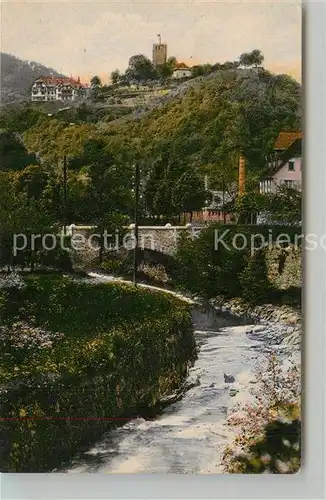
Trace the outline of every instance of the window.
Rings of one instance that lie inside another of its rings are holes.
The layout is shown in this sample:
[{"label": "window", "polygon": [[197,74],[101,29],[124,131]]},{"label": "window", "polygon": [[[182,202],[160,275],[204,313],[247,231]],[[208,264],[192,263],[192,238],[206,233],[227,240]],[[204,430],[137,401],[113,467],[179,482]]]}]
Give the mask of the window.
[{"label": "window", "polygon": [[297,183],[295,182],[297,181],[291,180],[284,180],[284,184],[289,188],[295,188]]},{"label": "window", "polygon": [[295,162],[292,160],[288,162],[288,171],[295,171]]},{"label": "window", "polygon": [[272,181],[271,179],[267,179],[261,183],[261,192],[265,193],[269,193],[272,192]]}]

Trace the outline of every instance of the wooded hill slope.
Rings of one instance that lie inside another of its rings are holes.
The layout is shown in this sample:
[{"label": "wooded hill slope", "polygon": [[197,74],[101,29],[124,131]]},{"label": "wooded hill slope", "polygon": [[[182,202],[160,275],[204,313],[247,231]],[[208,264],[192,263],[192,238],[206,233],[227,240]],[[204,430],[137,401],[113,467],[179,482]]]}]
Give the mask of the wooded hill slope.
[{"label": "wooded hill slope", "polygon": [[[255,186],[266,164],[266,156],[272,148],[275,140],[281,130],[296,130],[301,128],[302,104],[301,86],[287,75],[273,75],[262,69],[255,68],[251,70],[228,70],[218,71],[193,83],[160,107],[149,112],[139,119],[126,118],[123,123],[101,121],[88,123],[86,107],[77,109],[66,118],[64,113],[50,117],[45,114],[35,113],[35,108],[24,109],[24,120],[20,119],[18,123],[24,123],[24,130],[19,129],[28,153],[36,153],[43,169],[57,178],[61,173],[63,154],[67,155],[71,198],[74,193],[79,193],[76,199],[76,208],[81,206],[79,194],[92,188],[94,182],[100,184],[100,174],[112,189],[117,175],[129,192],[123,197],[130,206],[133,166],[136,159],[142,159],[142,180],[143,198],[147,213],[158,214],[173,214],[182,209],[202,207],[206,197],[203,188],[203,176],[207,173],[211,180],[211,187],[221,187],[222,176],[227,189],[237,181],[240,149],[245,153],[248,188]],[[119,212],[123,211],[123,200],[119,198]],[[111,173],[105,166],[115,166]]]},{"label": "wooded hill slope", "polygon": [[125,123],[103,125],[102,131],[108,134],[113,145],[123,142],[130,147],[135,144],[144,156],[157,158],[164,156],[164,164],[176,165],[180,162],[224,175],[227,179],[232,180],[236,174],[239,150],[243,148],[247,161],[249,174],[257,177],[265,166],[265,156],[271,149],[280,130],[297,130],[301,128],[302,106],[302,94],[300,84],[286,75],[273,75],[263,69],[219,71],[208,76],[193,80],[175,91],[173,96],[165,97],[161,106],[138,119],[129,120],[125,116]]},{"label": "wooded hill slope", "polygon": [[25,61],[6,53],[0,53],[1,67],[1,97],[0,102],[5,103],[29,98],[29,88],[35,79],[41,76],[61,76],[58,72],[53,69],[33,61]]}]

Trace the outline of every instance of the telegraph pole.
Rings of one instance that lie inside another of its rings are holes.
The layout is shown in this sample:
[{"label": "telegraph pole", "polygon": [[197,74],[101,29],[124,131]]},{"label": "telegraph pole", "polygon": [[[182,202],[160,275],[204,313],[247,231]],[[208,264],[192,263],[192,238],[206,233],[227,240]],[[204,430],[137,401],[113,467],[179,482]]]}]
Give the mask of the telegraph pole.
[{"label": "telegraph pole", "polygon": [[64,155],[63,160],[63,209],[62,213],[63,231],[64,235],[66,235],[67,217],[67,160],[66,155]]},{"label": "telegraph pole", "polygon": [[221,177],[222,179],[222,198],[223,216],[223,222],[225,225],[226,221],[226,219],[225,206],[224,208],[225,202],[225,188],[224,177],[223,173]]},{"label": "telegraph pole", "polygon": [[138,259],[138,234],[139,212],[139,202],[140,168],[139,163],[140,162],[136,161],[135,168],[135,187],[134,191],[135,195],[135,200],[134,223],[134,236],[135,240],[134,253],[134,259],[133,278],[133,282],[136,287],[137,281]]}]

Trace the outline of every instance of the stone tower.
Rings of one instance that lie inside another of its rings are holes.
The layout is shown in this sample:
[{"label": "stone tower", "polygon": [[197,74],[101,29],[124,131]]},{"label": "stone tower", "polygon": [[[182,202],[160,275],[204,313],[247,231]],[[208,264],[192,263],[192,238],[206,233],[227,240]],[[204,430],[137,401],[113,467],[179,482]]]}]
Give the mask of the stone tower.
[{"label": "stone tower", "polygon": [[159,33],[158,38],[158,43],[153,44],[153,56],[152,58],[153,66],[156,67],[159,65],[164,65],[167,61],[167,44],[162,44],[161,40],[161,36]]}]

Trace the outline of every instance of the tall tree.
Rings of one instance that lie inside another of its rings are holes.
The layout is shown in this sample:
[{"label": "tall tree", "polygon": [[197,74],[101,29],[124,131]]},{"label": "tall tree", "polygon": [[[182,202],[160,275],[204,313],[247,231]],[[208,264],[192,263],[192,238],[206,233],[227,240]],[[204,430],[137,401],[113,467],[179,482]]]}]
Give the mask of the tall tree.
[{"label": "tall tree", "polygon": [[125,215],[129,215],[132,209],[131,176],[131,166],[127,164],[120,164],[119,161],[106,151],[105,144],[102,140],[89,140],[84,147],[84,157],[89,159],[87,171],[89,182],[88,198],[89,216],[92,222],[96,224],[99,230],[100,236],[100,248],[99,259],[102,260],[104,248],[104,232],[112,222],[117,220],[117,214]]},{"label": "tall tree", "polygon": [[91,94],[93,99],[96,100],[99,98],[101,87],[102,89],[102,84],[101,79],[97,76],[93,76],[90,82],[91,84]]},{"label": "tall tree", "polygon": [[201,179],[193,169],[189,169],[183,173],[175,185],[172,192],[172,199],[173,205],[179,208],[180,212],[185,212],[190,214],[190,220],[192,220],[193,211],[201,210],[205,206],[205,202],[208,195],[205,190],[203,179]]},{"label": "tall tree", "polygon": [[167,63],[170,67],[174,68],[175,64],[176,66],[177,61],[176,57],[172,56],[171,56],[167,59]]},{"label": "tall tree", "polygon": [[24,234],[26,239],[26,248],[22,250],[20,256],[24,261],[27,257],[32,269],[34,268],[35,260],[35,251],[29,247],[31,240],[27,237],[31,234],[41,234],[46,229],[52,225],[54,221],[39,200],[33,197],[29,197],[26,190],[18,190],[15,180],[18,172],[0,172],[0,266],[9,266],[13,265],[13,260],[17,261],[19,258],[13,253],[14,235]]},{"label": "tall tree", "polygon": [[111,80],[112,84],[116,84],[119,83],[121,75],[120,76],[120,71],[117,69],[111,72]]},{"label": "tall tree", "polygon": [[100,78],[98,77],[100,76],[95,76],[93,77],[92,77],[91,81],[90,81],[92,89],[93,88],[98,88],[102,86],[102,83]]},{"label": "tall tree", "polygon": [[156,70],[158,77],[163,80],[171,77],[173,72],[173,67],[167,63],[165,64],[159,65]]},{"label": "tall tree", "polygon": [[152,62],[145,56],[140,54],[132,56],[129,60],[128,67],[125,74],[129,80],[135,80],[141,82],[157,78],[157,74],[154,68]]}]

